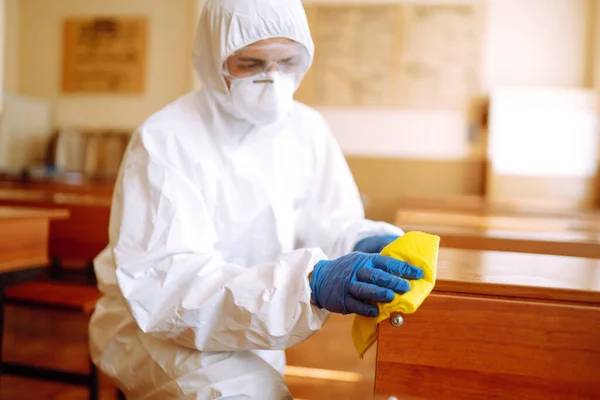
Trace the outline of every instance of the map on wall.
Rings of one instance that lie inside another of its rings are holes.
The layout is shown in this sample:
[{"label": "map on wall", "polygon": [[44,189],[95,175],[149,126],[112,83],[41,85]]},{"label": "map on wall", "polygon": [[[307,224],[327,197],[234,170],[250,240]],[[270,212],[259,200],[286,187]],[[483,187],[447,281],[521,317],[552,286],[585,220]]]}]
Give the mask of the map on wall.
[{"label": "map on wall", "polygon": [[309,4],[306,9],[316,49],[315,60],[296,96],[298,100],[314,106],[355,107],[387,107],[452,110],[461,112],[467,109],[472,98],[478,95],[484,6],[480,3],[442,4],[323,5]]},{"label": "map on wall", "polygon": [[63,29],[63,60],[62,71],[63,75],[62,86],[64,92],[103,93],[139,93],[144,91],[147,36],[147,22],[145,18],[120,18],[70,19],[65,21]]}]

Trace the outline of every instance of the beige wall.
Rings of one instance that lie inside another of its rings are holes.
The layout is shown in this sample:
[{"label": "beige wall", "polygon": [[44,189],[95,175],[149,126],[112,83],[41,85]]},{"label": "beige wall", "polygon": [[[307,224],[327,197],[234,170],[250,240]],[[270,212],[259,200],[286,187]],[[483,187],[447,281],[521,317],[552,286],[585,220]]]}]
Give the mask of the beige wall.
[{"label": "beige wall", "polygon": [[[599,96],[600,94],[600,4],[598,4],[598,0],[594,1],[594,19],[594,25],[592,31],[592,35],[593,41],[592,46],[593,52],[593,59],[592,57],[593,65],[592,71],[594,87]],[[598,103],[600,108],[600,100]]]},{"label": "beige wall", "polygon": [[[19,58],[8,58],[6,68],[8,90],[15,89],[23,94],[55,99],[55,123],[60,126],[76,124],[98,126],[133,127],[153,111],[190,89],[198,86],[190,69],[191,53],[196,17],[204,0],[101,0],[6,0],[14,17],[8,25],[7,36],[12,41],[19,35]],[[487,0],[488,8],[483,66],[483,87],[487,89],[506,84],[590,86],[591,57],[587,56],[589,41],[589,16],[594,0]],[[151,24],[147,93],[140,96],[99,96],[61,95],[60,90],[61,22],[67,15],[97,15],[101,14],[144,14],[149,16]],[[334,131],[340,142],[353,146],[352,132]],[[349,110],[355,117],[359,112],[362,120],[371,118],[376,126],[378,119],[368,116],[369,111]],[[408,131],[408,135],[419,135],[414,130],[396,126],[393,133],[398,140],[398,132]],[[20,16],[14,4],[20,2]],[[337,124],[336,116],[331,116],[333,126]],[[307,4],[322,0],[305,0]],[[454,158],[462,158],[465,154],[456,154]],[[413,154],[413,158],[420,158],[419,154]],[[368,155],[376,155],[365,149]]]},{"label": "beige wall", "polygon": [[4,91],[17,92],[19,68],[18,64],[19,34],[19,29],[20,9],[19,5],[21,0],[4,0],[5,6],[5,32],[4,64]]},{"label": "beige wall", "polygon": [[[469,146],[456,140],[467,140],[464,131],[452,118],[447,118],[449,125],[436,127],[435,131],[443,133],[444,138],[428,141],[437,147],[432,153],[431,146],[410,147],[410,154],[405,154],[407,146],[401,143],[421,142],[430,132],[419,133],[409,119],[393,118],[395,124],[388,124],[391,117],[381,118],[380,111],[356,110],[336,111],[330,122],[338,139],[349,155],[348,160],[362,194],[368,200],[367,215],[372,218],[392,221],[399,197],[409,195],[484,194],[486,167],[481,152],[467,150]],[[593,49],[597,45],[591,37],[599,37],[593,28],[600,26],[600,11],[596,21],[589,17],[597,11],[594,0],[488,0],[484,42],[482,87],[484,96],[495,88],[506,85],[592,87],[594,69],[600,77],[600,50],[598,50],[598,63],[594,62]],[[591,193],[594,184],[589,179],[556,180],[569,193],[582,192]],[[335,130],[339,127],[360,127],[365,133],[343,129]],[[429,121],[444,121],[431,111]],[[381,143],[398,143],[398,146],[381,146]],[[398,154],[394,157],[391,147],[396,147]],[[370,128],[367,135],[365,125]],[[369,134],[369,140],[363,140]]]},{"label": "beige wall", "polygon": [[489,0],[484,55],[484,87],[489,90],[502,85],[568,86],[591,86],[589,71],[592,60],[589,54],[590,48],[590,17],[595,0]]},{"label": "beige wall", "polygon": [[[19,72],[16,89],[21,94],[54,100],[54,124],[59,127],[67,126],[108,127],[132,129],[155,111],[184,93],[191,87],[191,76],[188,72],[191,59],[191,32],[195,0],[84,0],[20,0],[19,36]],[[60,92],[61,80],[61,32],[63,20],[69,16],[121,15],[146,15],[149,19],[149,41],[146,92],[140,95],[66,95]]]},{"label": "beige wall", "polygon": [[5,0],[0,0],[0,116],[2,112],[2,103],[4,87],[4,75],[5,53],[5,47],[6,31],[5,33],[6,25],[5,20],[6,8],[6,4]]},{"label": "beige wall", "polygon": [[[487,0],[486,22],[484,32],[482,61],[482,95],[487,95],[493,88],[505,85],[564,86],[591,86],[590,76],[590,14],[594,0]],[[464,160],[471,157],[483,158],[485,154],[477,150],[479,142],[469,144],[466,132],[469,120],[465,115],[445,115],[442,119],[438,110],[421,110],[417,113],[406,110],[376,110],[364,108],[320,108],[346,154],[353,156],[410,158],[419,160],[432,159],[431,153],[440,155],[433,160]],[[307,3],[375,3],[381,0],[303,0]],[[435,150],[428,146],[381,146],[382,143],[407,143],[435,142]],[[413,2],[476,2],[479,0],[409,0]],[[443,132],[443,141],[434,137],[436,132]],[[368,126],[369,139],[365,141],[364,128]],[[386,0],[394,2],[410,2],[404,0]],[[429,129],[435,121],[435,129]]]},{"label": "beige wall", "polygon": [[[6,88],[28,95],[45,97],[55,101],[55,126],[74,125],[133,128],[160,107],[199,84],[195,79],[190,58],[197,16],[204,0],[4,0],[7,4],[7,53],[20,55],[6,58],[5,70]],[[406,146],[396,146],[400,153],[396,154],[378,143],[412,143],[423,136],[413,118],[405,112],[382,119],[380,112],[361,109],[322,110],[347,154],[361,191],[369,198],[372,216],[386,217],[393,214],[395,197],[412,193],[433,194],[481,193],[483,189],[484,164],[480,152],[466,151],[466,137],[461,127],[467,125],[448,115],[449,125],[436,127],[435,131],[451,132],[452,139],[435,141],[436,151],[418,146],[406,154]],[[597,28],[600,24],[600,7],[595,7],[596,0],[487,0],[487,17],[484,40],[483,67],[483,93],[502,85],[542,85],[589,86],[600,80],[600,40],[589,40],[599,36]],[[150,42],[147,92],[140,96],[96,96],[64,95],[60,93],[61,22],[67,15],[146,14],[150,19]],[[383,190],[374,184],[373,177],[386,176],[392,189]],[[365,125],[370,133],[377,132],[376,140],[364,141]],[[429,119],[425,113],[419,117],[444,123],[433,109]],[[377,0],[327,0],[326,2],[357,3]],[[347,123],[349,117],[360,119],[360,124]],[[321,0],[305,0],[306,3],[325,2]]]},{"label": "beige wall", "polygon": [[[193,20],[191,26],[192,28],[190,32],[191,40],[193,45],[196,33],[197,21],[204,5],[205,0],[193,0],[193,11],[192,16]],[[191,85],[191,90],[197,90],[201,88],[201,83],[197,74],[194,66],[190,64],[189,70]]]},{"label": "beige wall", "polygon": [[378,158],[351,156],[347,159],[361,193],[366,200],[366,213],[369,218],[392,222],[401,197],[417,195],[431,196],[464,194],[479,195],[483,194],[483,186],[486,165],[484,161],[474,159],[460,160],[424,160],[389,158]]}]

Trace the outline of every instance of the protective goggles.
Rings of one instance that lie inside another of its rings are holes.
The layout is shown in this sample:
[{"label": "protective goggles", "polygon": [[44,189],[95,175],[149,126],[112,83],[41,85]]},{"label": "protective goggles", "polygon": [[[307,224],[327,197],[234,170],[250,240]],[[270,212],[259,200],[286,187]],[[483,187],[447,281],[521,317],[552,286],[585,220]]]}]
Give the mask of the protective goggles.
[{"label": "protective goggles", "polygon": [[237,51],[227,58],[223,65],[223,74],[230,79],[241,79],[267,73],[268,72],[277,71],[289,74],[303,74],[307,71],[310,61],[310,57],[305,47],[298,43],[271,43],[259,45],[249,45]]}]

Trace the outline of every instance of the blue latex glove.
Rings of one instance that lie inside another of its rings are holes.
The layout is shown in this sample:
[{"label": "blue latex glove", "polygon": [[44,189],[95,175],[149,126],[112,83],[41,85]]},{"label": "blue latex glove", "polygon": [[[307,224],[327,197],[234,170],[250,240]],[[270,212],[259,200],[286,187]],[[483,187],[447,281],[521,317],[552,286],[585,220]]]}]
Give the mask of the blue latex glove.
[{"label": "blue latex glove", "polygon": [[388,245],[397,239],[400,236],[388,235],[386,236],[372,236],[361,240],[355,245],[354,250],[360,252],[374,254],[378,254]]},{"label": "blue latex glove", "polygon": [[312,291],[312,301],[317,307],[326,309],[332,312],[344,314],[353,313],[369,317],[376,317],[379,313],[378,307],[373,302],[391,302],[394,298],[396,293],[402,294],[410,290],[410,284],[404,279],[422,279],[423,271],[403,261],[378,255],[355,252],[331,261],[321,261],[315,266],[310,283]]}]

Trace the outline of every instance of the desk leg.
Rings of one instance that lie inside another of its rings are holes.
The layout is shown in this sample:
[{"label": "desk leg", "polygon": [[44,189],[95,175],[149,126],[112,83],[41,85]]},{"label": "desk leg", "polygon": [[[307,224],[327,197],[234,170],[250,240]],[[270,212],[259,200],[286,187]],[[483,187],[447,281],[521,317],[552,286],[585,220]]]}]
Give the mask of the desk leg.
[{"label": "desk leg", "polygon": [[90,283],[96,285],[97,283],[95,271],[94,266],[94,262],[93,260],[88,262],[86,270]]},{"label": "desk leg", "polygon": [[6,288],[12,284],[33,280],[40,273],[45,270],[45,266],[40,268],[22,271],[18,271],[2,274],[0,274],[0,378],[6,369],[3,359],[3,340],[5,332],[4,330],[5,326],[5,294]]},{"label": "desk leg", "polygon": [[89,394],[89,400],[98,400],[99,390],[99,381],[98,372],[96,367],[90,359],[90,371]]},{"label": "desk leg", "polygon": [[61,276],[62,269],[62,265],[60,259],[56,257],[52,257],[49,270],[50,279],[55,280],[55,279],[59,279]]}]

